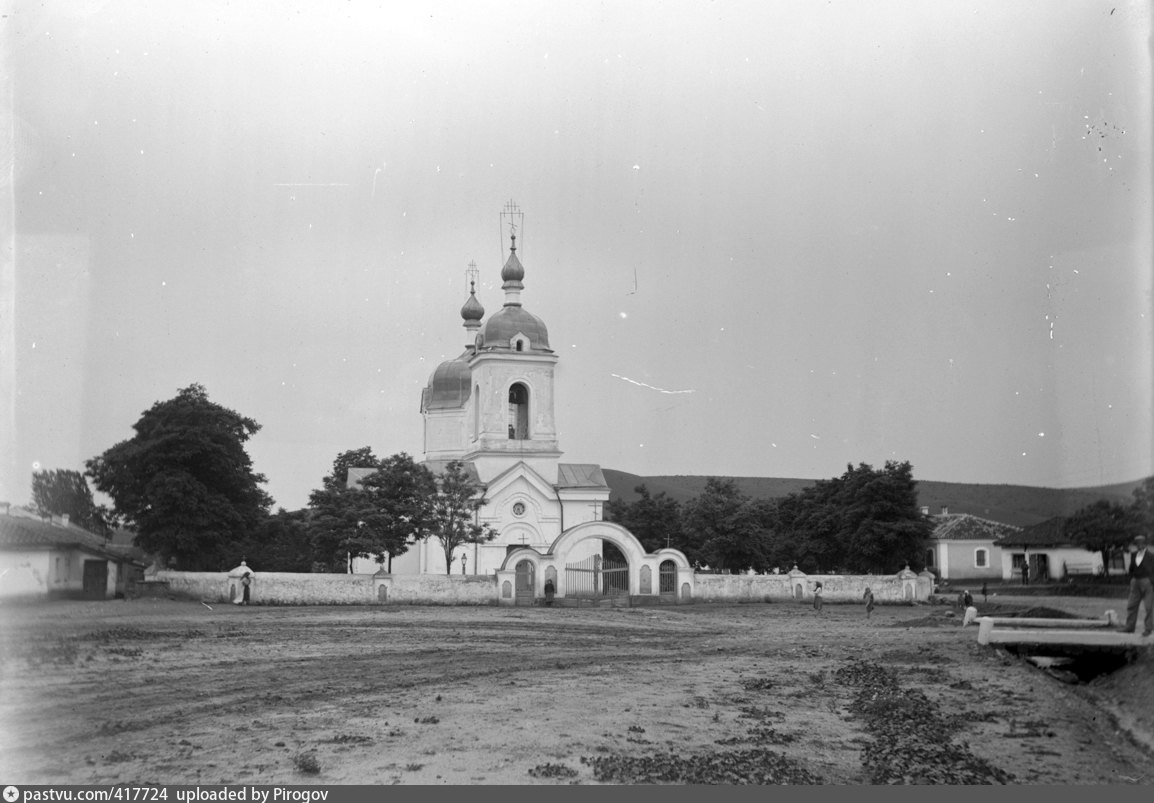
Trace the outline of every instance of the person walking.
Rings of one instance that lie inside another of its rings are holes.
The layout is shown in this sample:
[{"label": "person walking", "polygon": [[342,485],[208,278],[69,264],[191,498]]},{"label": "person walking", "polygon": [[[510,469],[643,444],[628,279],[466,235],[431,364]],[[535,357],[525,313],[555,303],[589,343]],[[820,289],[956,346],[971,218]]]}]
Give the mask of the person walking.
[{"label": "person walking", "polygon": [[871,589],[868,586],[865,590],[863,597],[865,604],[867,615],[867,619],[871,618],[872,612],[875,606],[874,597]]},{"label": "person walking", "polygon": [[823,604],[822,591],[822,583],[817,581],[815,585],[813,607],[818,614],[822,613]]},{"label": "person walking", "polygon": [[988,586],[986,581],[983,581],[981,591],[983,598],[984,605],[988,600]]},{"label": "person walking", "polygon": [[1148,637],[1154,634],[1154,557],[1147,551],[1146,538],[1141,534],[1134,538],[1131,548],[1132,554],[1128,573],[1130,578],[1130,589],[1127,605],[1127,616],[1124,631],[1128,633],[1136,632],[1139,607],[1144,605],[1145,609],[1143,637]]}]

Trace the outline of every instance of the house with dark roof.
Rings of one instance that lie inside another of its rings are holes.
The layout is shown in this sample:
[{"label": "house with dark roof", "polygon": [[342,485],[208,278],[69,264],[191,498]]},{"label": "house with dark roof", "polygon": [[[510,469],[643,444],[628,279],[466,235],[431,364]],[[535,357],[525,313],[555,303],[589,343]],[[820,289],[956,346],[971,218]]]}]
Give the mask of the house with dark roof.
[{"label": "house with dark roof", "polygon": [[112,544],[101,536],[70,523],[68,515],[43,517],[31,511],[8,504],[0,506],[0,599],[66,597],[104,599],[127,595],[135,582],[142,578],[146,563],[135,548]]},{"label": "house with dark roof", "polygon": [[[1104,573],[1102,556],[1099,552],[1088,550],[1072,542],[1066,531],[1068,522],[1065,517],[1058,516],[1022,529],[999,540],[998,545],[1002,550],[1002,578],[1008,580],[1021,580],[1023,564],[1028,564],[1028,577],[1031,582],[1062,579],[1074,575],[1094,575]],[[1124,572],[1126,568],[1119,553],[1111,570]]]},{"label": "house with dark roof", "polygon": [[999,539],[1010,536],[1021,529],[1015,526],[967,514],[952,514],[945,512],[933,518],[935,526],[927,544],[925,557],[927,567],[936,569],[942,579],[955,582],[965,580],[981,581],[1002,579],[1003,571],[1002,547],[998,545]]}]

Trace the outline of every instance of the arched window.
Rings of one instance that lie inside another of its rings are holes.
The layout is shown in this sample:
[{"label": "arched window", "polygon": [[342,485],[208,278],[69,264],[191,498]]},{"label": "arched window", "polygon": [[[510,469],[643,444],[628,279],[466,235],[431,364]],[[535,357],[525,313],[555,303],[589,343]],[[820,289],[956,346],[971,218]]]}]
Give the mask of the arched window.
[{"label": "arched window", "polygon": [[528,413],[529,392],[527,387],[521,383],[515,383],[509,388],[508,403],[508,434],[510,440],[524,440],[529,438]]}]

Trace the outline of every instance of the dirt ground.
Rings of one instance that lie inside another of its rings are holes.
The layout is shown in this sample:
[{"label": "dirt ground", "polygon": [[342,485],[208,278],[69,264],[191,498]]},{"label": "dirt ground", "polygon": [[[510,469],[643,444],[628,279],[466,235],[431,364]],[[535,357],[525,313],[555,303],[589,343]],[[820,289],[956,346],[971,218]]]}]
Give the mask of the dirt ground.
[{"label": "dirt ground", "polygon": [[[736,783],[1149,784],[1154,753],[1154,660],[1149,654],[1091,683],[1069,684],[998,648],[977,645],[975,626],[964,628],[946,605],[880,606],[868,621],[861,605],[826,605],[823,615],[795,603],[595,609],[399,607],[243,607],[183,601],[142,599],[104,602],[58,602],[0,608],[0,779],[13,784],[377,784]],[[1050,606],[1088,617],[1125,606],[1117,600],[1037,598],[984,609],[983,613]]]}]

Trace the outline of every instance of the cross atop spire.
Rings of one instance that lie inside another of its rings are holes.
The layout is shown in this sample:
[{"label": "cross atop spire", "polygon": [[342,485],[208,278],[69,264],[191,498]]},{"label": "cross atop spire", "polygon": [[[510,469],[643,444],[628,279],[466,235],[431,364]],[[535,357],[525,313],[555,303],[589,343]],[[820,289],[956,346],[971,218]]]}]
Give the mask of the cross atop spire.
[{"label": "cross atop spire", "polygon": [[516,240],[519,227],[523,230],[523,222],[524,214],[519,207],[514,201],[510,200],[505,205],[500,215],[502,223],[502,231],[507,223],[511,242],[510,251],[516,254]]}]

